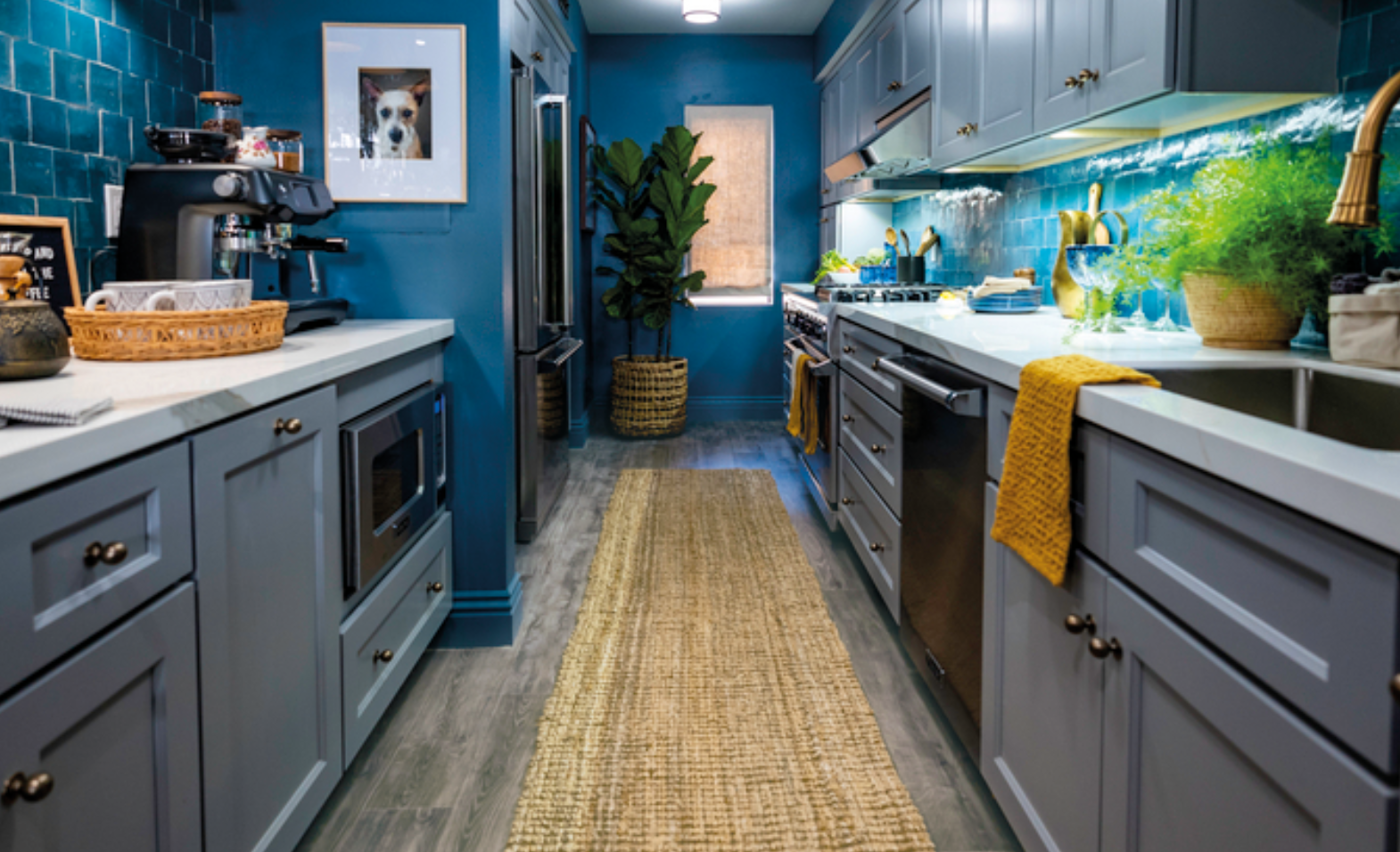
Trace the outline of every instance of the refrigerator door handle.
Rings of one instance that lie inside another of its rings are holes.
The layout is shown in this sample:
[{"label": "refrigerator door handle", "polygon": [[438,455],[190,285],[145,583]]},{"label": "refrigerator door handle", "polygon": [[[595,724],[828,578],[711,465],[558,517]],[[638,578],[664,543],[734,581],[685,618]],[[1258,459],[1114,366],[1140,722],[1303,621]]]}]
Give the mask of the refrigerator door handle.
[{"label": "refrigerator door handle", "polygon": [[546,356],[542,356],[539,360],[540,371],[544,373],[555,372],[562,368],[584,345],[582,341],[571,338],[565,338]]},{"label": "refrigerator door handle", "polygon": [[[537,161],[542,167],[548,162],[544,150],[543,111],[549,109],[558,109],[560,118],[558,191],[561,195],[559,202],[561,221],[560,245],[547,246],[538,252],[541,268],[546,263],[545,259],[550,251],[558,249],[561,276],[562,292],[557,294],[557,299],[545,301],[545,294],[540,292],[541,304],[546,306],[545,324],[566,327],[572,326],[574,309],[573,229],[573,195],[570,189],[572,172],[572,134],[570,102],[567,96],[550,94],[536,98],[537,122]],[[537,208],[540,212],[538,223],[540,239],[544,240],[546,224],[544,220],[547,204],[543,196],[548,190],[549,180],[540,180]],[[549,316],[549,307],[557,306],[560,316]],[[546,276],[541,274],[542,283]]]}]

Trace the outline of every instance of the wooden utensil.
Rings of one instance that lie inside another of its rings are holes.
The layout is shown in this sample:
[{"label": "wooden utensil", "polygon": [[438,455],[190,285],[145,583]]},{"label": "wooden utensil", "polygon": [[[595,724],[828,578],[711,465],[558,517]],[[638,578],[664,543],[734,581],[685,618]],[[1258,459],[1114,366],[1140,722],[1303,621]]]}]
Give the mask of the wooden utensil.
[{"label": "wooden utensil", "polygon": [[940,238],[931,227],[926,227],[921,237],[921,242],[917,254],[920,257],[924,256],[936,246],[940,242]]},{"label": "wooden utensil", "polygon": [[913,250],[912,243],[907,233],[902,228],[899,232],[904,242],[906,255],[908,257],[913,257]]},{"label": "wooden utensil", "polygon": [[898,247],[898,236],[895,230],[891,227],[887,227],[885,234],[885,243],[890,246]]},{"label": "wooden utensil", "polygon": [[[1089,203],[1087,212],[1091,220],[1097,220],[1101,210],[1104,189],[1101,183],[1093,183],[1089,190]],[[1110,231],[1107,226],[1102,220],[1098,220],[1094,226],[1093,243],[1099,245],[1112,245],[1113,239]]]}]

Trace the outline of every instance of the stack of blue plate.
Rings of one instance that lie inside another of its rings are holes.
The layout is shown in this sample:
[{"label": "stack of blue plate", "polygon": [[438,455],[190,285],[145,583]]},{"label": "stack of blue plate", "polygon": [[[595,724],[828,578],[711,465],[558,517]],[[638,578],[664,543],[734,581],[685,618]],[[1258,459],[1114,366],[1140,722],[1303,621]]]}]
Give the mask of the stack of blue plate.
[{"label": "stack of blue plate", "polygon": [[976,312],[1010,314],[1033,313],[1042,306],[1042,292],[1038,287],[1014,293],[993,294],[980,298],[968,298],[968,308]]}]

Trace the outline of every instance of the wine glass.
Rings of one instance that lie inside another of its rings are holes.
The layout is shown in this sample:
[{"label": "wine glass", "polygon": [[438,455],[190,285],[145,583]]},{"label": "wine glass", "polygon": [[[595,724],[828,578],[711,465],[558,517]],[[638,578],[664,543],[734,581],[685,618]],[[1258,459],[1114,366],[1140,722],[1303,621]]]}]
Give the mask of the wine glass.
[{"label": "wine glass", "polygon": [[1155,332],[1173,333],[1186,331],[1183,327],[1174,322],[1171,317],[1171,307],[1172,293],[1165,281],[1154,279],[1152,283],[1154,288],[1158,290],[1162,295],[1164,307],[1162,316],[1148,328]]},{"label": "wine glass", "polygon": [[1144,294],[1142,289],[1138,289],[1136,294],[1137,298],[1136,310],[1122,324],[1124,328],[1129,329],[1145,330],[1149,328],[1151,324],[1143,309],[1143,304]]},{"label": "wine glass", "polygon": [[1101,262],[1115,251],[1115,246],[1082,245],[1067,247],[1067,259],[1074,278],[1086,291],[1085,319],[1087,331],[1098,333],[1117,334],[1124,333],[1124,328],[1118,323],[1114,310],[1116,298],[1116,281],[1101,268]]}]

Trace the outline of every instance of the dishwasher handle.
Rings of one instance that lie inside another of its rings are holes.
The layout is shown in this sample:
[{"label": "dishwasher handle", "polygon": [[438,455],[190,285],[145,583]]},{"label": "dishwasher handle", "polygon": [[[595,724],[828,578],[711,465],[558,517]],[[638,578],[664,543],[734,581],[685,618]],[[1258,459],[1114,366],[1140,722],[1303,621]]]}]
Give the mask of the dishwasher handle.
[{"label": "dishwasher handle", "polygon": [[917,372],[917,362],[906,355],[878,359],[874,364],[875,370],[886,374],[913,390],[941,405],[957,416],[979,419],[986,417],[986,394],[984,388],[953,389]]}]

